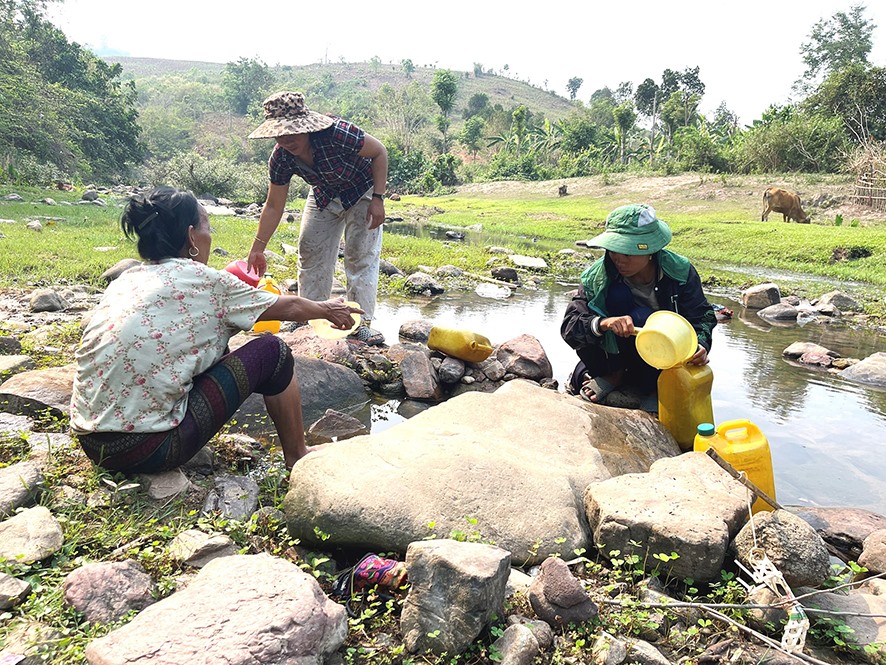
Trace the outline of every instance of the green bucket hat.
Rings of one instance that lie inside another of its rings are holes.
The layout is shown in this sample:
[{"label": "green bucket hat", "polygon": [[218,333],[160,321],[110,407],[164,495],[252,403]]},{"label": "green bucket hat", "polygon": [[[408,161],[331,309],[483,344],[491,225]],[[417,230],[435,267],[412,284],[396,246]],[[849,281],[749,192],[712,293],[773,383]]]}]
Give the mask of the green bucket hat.
[{"label": "green bucket hat", "polygon": [[606,219],[604,232],[587,242],[588,246],[598,247],[625,255],[647,255],[656,253],[667,245],[672,238],[672,232],[665,222],[657,218],[653,208],[645,204],[632,204],[620,207],[612,211]]}]

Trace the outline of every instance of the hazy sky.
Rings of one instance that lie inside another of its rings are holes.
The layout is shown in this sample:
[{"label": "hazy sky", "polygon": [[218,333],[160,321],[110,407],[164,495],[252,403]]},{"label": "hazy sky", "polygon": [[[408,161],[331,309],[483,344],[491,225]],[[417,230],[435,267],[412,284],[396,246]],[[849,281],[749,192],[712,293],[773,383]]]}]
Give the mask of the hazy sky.
[{"label": "hazy sky", "polygon": [[[107,0],[66,0],[49,14],[70,39],[99,53],[225,63],[243,57],[258,58],[268,64],[301,65],[324,61],[367,61],[376,55],[385,63],[410,59],[416,64],[471,71],[475,62],[500,72],[507,63],[509,75],[567,96],[566,82],[576,75],[584,80],[577,97],[587,103],[593,90],[627,81],[637,84],[649,76],[658,82],[665,67],[677,71],[700,65],[700,77],[707,87],[700,110],[710,114],[723,100],[747,125],[771,104],[789,102],[792,84],[804,71],[800,50],[814,23],[839,11],[849,11],[852,2],[836,0],[740,0],[736,2],[688,0],[626,0],[602,3],[591,0],[532,3],[494,0],[430,2],[277,1],[161,0],[133,4]],[[867,2],[866,16],[877,24],[870,62],[886,67],[886,1]]]}]

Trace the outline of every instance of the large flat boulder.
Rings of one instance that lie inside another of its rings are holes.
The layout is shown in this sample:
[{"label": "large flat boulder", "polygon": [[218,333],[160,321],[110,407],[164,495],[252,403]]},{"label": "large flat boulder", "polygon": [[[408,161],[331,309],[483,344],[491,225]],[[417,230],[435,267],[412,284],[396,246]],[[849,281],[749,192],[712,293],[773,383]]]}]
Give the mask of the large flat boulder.
[{"label": "large flat boulder", "polygon": [[380,433],[327,444],[294,465],[284,506],[290,531],[305,542],[318,543],[318,534],[329,534],[324,546],[346,546],[404,552],[411,542],[432,536],[447,537],[453,533],[495,544],[511,552],[515,564],[539,562],[554,552],[569,558],[577,547],[589,547],[590,537],[581,499],[587,484],[627,473],[645,472],[656,459],[679,454],[678,446],[657,420],[643,412],[599,406],[519,380],[509,382],[493,393],[468,393],[455,397]]}]

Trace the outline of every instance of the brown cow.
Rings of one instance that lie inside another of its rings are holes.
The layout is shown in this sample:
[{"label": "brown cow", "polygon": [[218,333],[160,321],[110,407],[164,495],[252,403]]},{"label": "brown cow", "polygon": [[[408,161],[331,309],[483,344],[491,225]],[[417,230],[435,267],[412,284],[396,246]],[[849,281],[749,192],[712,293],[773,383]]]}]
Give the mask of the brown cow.
[{"label": "brown cow", "polygon": [[783,221],[787,222],[792,219],[800,223],[810,223],[810,218],[803,210],[801,206],[799,196],[795,193],[788,190],[775,187],[771,187],[766,189],[763,195],[764,202],[766,206],[761,217],[761,221],[768,221],[768,216],[771,211],[783,213]]}]

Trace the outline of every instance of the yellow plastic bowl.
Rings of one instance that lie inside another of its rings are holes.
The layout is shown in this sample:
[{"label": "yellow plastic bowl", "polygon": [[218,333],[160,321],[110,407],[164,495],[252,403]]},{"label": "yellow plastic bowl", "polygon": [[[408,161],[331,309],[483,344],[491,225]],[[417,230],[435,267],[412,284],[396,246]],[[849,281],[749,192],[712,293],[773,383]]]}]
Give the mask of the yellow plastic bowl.
[{"label": "yellow plastic bowl", "polygon": [[[352,333],[361,324],[361,315],[357,313],[352,313],[351,315],[354,322],[350,328],[344,330],[333,327],[331,322],[326,319],[314,319],[309,321],[310,326],[312,327],[317,336],[326,339],[341,339]],[[346,304],[353,307],[361,307],[355,302],[351,301],[347,301]]]},{"label": "yellow plastic bowl", "polygon": [[647,364],[659,369],[668,369],[684,363],[694,355],[698,348],[698,336],[691,324],[683,317],[676,313],[664,309],[652,313],[642,328],[637,329],[636,347],[639,354]]}]

